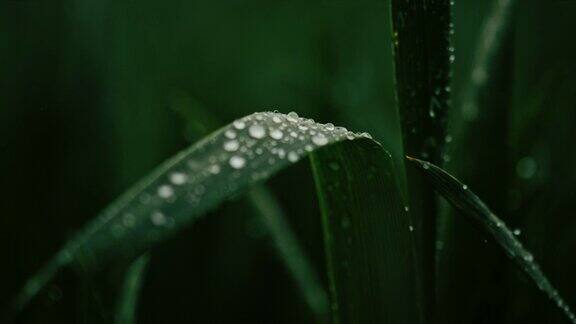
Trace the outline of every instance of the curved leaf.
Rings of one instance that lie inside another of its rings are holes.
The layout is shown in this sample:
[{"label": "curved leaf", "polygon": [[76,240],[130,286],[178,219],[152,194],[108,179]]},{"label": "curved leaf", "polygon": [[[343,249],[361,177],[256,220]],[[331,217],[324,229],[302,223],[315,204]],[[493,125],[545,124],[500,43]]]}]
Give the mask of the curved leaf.
[{"label": "curved leaf", "polygon": [[[132,259],[164,239],[170,237],[227,199],[264,180],[280,170],[300,160],[310,152],[317,151],[319,159],[339,150],[352,150],[367,157],[344,154],[334,156],[334,163],[350,163],[346,160],[370,161],[374,170],[366,173],[363,164],[347,167],[342,183],[350,188],[360,181],[351,179],[351,174],[358,179],[371,178],[393,180],[390,158],[379,144],[369,139],[367,134],[356,134],[330,124],[323,125],[296,115],[265,112],[247,116],[219,130],[170,159],[114,202],[62,249],[50,263],[28,282],[14,304],[19,311],[51,278],[60,268],[71,264],[85,271],[96,271],[112,261]],[[408,217],[398,203],[399,194],[392,183],[385,187],[391,201],[380,205],[391,209],[378,208],[381,190],[372,188],[374,193],[365,199],[351,198],[350,209],[345,203],[334,210],[333,219],[344,213],[353,213],[360,219],[365,218],[378,229],[368,228],[368,236],[362,238],[363,232],[353,233],[352,238],[367,244],[355,246],[352,254],[360,256],[371,255],[371,244],[389,243],[388,247],[374,251],[396,251],[379,257],[375,265],[364,264],[363,269],[371,274],[378,284],[372,289],[375,299],[369,300],[373,310],[379,314],[384,310],[405,309],[407,318],[417,313],[415,277],[410,275],[413,247],[408,229]],[[332,164],[315,164],[316,171],[330,168]],[[338,278],[332,285],[344,285],[349,278]],[[385,273],[379,273],[383,264],[389,265],[391,270]],[[344,247],[332,246],[328,251],[339,253]],[[387,236],[404,238],[398,242],[389,242]],[[319,184],[319,191],[330,190]],[[360,214],[362,210],[370,211],[365,215]],[[388,297],[384,304],[380,297]],[[396,298],[395,293],[407,298]],[[388,218],[384,223],[378,218]],[[349,199],[343,196],[342,203]],[[363,256],[364,262],[371,259]],[[405,229],[397,234],[399,228]],[[388,230],[386,224],[392,224]],[[349,298],[358,298],[356,294]]]}]

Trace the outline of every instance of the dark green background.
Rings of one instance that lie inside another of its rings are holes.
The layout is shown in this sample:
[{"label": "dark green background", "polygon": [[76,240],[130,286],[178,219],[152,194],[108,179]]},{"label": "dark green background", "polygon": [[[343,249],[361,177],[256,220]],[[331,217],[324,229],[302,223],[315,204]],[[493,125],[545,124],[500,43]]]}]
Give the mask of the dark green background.
[{"label": "dark green background", "polygon": [[[0,263],[0,303],[4,305],[69,236],[130,185],[163,160],[220,125],[252,112],[279,109],[370,133],[387,147],[401,165],[402,149],[394,93],[389,2],[370,0],[299,1],[117,0],[1,0],[0,9],[0,245],[3,251]],[[454,66],[450,160],[447,165],[513,227],[522,229],[521,237],[570,304],[576,305],[576,148],[576,1],[519,0],[487,91],[483,94],[478,118],[470,122],[462,119],[460,104],[482,23],[493,1],[455,0],[454,15],[456,60]],[[310,322],[313,318],[246,202],[237,199],[153,251],[140,305],[139,318],[141,323],[228,322]],[[560,323],[559,312],[502,256],[497,247],[454,216],[448,215],[448,238],[441,252],[439,291],[441,320],[448,323]],[[272,180],[271,185],[316,265],[323,269],[318,207],[307,165],[303,163]],[[25,323],[74,323],[83,321],[77,278],[66,272],[32,306],[21,320]],[[517,162],[530,156],[536,164],[535,174],[527,179],[517,176]]]}]

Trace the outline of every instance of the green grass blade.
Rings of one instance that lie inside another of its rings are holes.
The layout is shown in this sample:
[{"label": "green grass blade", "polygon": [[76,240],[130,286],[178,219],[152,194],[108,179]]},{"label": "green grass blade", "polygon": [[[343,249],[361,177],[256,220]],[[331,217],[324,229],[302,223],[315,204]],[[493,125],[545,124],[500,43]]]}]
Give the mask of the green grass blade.
[{"label": "green grass blade", "polygon": [[390,155],[380,149],[378,144],[372,141],[362,141],[357,145],[339,146],[332,149],[313,154],[312,159],[323,218],[324,236],[328,260],[328,265],[334,322],[339,323],[422,323],[422,305],[414,302],[419,299],[415,269],[415,251],[412,238],[413,230],[398,184],[397,174]]},{"label": "green grass blade", "polygon": [[479,109],[480,94],[486,89],[490,80],[490,76],[495,64],[493,64],[506,38],[504,35],[510,21],[509,17],[516,0],[495,0],[487,19],[483,24],[482,29],[472,63],[472,67],[471,74],[465,89],[462,105],[462,112],[465,119],[472,120],[476,118],[480,112]]},{"label": "green grass blade", "polygon": [[268,189],[262,186],[257,186],[248,193],[248,198],[260,215],[266,228],[269,232],[275,246],[286,266],[289,270],[302,292],[307,302],[315,316],[318,323],[325,323],[330,312],[327,294],[322,286],[315,270],[308,259],[304,254],[303,250],[290,226],[286,220],[286,216],[274,197]]},{"label": "green grass blade", "polygon": [[427,180],[431,183],[435,190],[460,212],[473,224],[494,239],[508,256],[529,276],[542,292],[546,294],[564,313],[572,323],[576,323],[576,317],[572,312],[570,308],[562,298],[544,274],[530,252],[525,249],[521,243],[512,232],[508,228],[503,221],[496,216],[476,195],[463,184],[455,178],[440,168],[428,162],[408,157],[408,160],[412,162],[425,176]]},{"label": "green grass blade", "polygon": [[[392,0],[391,5],[391,15],[395,60],[396,93],[401,122],[405,154],[427,159],[441,165],[443,157],[443,148],[446,141],[448,111],[450,99],[450,91],[451,65],[454,55],[450,40],[452,28],[451,0]],[[435,196],[430,188],[424,185],[420,175],[408,169],[407,179],[411,211],[415,223],[416,235],[421,263],[423,283],[426,295],[426,312],[430,318],[434,317],[435,299],[435,272],[436,264],[435,257],[436,223],[438,208]]]},{"label": "green grass blade", "polygon": [[138,298],[140,294],[143,279],[149,260],[149,255],[145,254],[137,259],[130,265],[125,274],[124,281],[122,284],[120,292],[120,296],[118,296],[117,307],[114,323],[117,324],[129,324],[136,323],[136,314]]},{"label": "green grass blade", "polygon": [[[30,280],[16,300],[15,309],[20,311],[60,268],[71,264],[84,271],[97,271],[113,261],[130,260],[187,226],[227,199],[238,194],[302,159],[310,152],[325,148],[319,152],[330,152],[341,146],[361,146],[384,154],[384,150],[377,143],[367,139],[365,134],[356,134],[330,124],[322,125],[295,115],[266,112],[258,113],[242,118],[210,135],[167,161],[114,202],[62,249],[51,263]],[[397,286],[405,284],[409,292],[413,291],[412,278],[404,282],[396,282]],[[406,244],[403,251],[409,255],[413,250]],[[364,168],[354,170],[360,178],[364,173]],[[385,164],[381,172],[392,172]],[[414,299],[409,305],[416,306]]]}]

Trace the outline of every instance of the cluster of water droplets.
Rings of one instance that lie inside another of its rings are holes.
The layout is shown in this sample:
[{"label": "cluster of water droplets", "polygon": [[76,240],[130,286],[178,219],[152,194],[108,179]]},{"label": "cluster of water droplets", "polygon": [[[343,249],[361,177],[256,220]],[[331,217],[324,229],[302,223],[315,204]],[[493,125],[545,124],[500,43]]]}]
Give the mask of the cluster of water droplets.
[{"label": "cluster of water droplets", "polygon": [[312,151],[316,148],[344,139],[352,140],[358,137],[371,137],[366,133],[353,133],[342,127],[335,127],[332,123],[323,124],[317,123],[311,119],[301,118],[294,111],[286,115],[276,112],[266,112],[255,114],[235,121],[230,128],[225,131],[225,140],[222,147],[224,151],[229,152],[228,165],[234,169],[242,169],[249,164],[249,161],[260,155],[269,156],[269,163],[273,165],[274,161],[286,159],[290,162],[296,162],[307,152]]},{"label": "cluster of water droplets", "polygon": [[[284,114],[277,112],[264,112],[253,114],[235,121],[192,149],[181,154],[160,172],[154,181],[136,196],[140,208],[135,208],[133,203],[118,211],[124,214],[113,225],[115,236],[121,236],[125,230],[145,222],[160,228],[173,227],[179,220],[173,217],[175,209],[190,208],[202,205],[202,200],[208,191],[217,191],[210,196],[232,193],[241,186],[264,179],[284,165],[297,162],[310,152],[321,147],[340,141],[372,137],[367,133],[355,133],[329,123],[325,124],[318,123],[311,119],[299,117],[295,112]],[[143,212],[147,213],[147,217],[139,217]],[[246,177],[250,180],[239,180]]]}]

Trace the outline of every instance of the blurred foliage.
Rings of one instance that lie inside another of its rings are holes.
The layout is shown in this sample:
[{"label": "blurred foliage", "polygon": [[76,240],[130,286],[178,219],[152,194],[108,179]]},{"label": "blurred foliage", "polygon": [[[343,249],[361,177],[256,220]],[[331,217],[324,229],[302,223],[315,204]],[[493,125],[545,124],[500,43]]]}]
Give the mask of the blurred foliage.
[{"label": "blurred foliage", "polygon": [[[51,257],[69,236],[132,183],[194,138],[186,128],[195,127],[209,131],[213,122],[222,123],[265,109],[291,110],[316,119],[370,132],[402,164],[402,151],[393,85],[389,2],[372,0],[263,1],[259,0],[207,1],[168,0],[164,1],[5,0],[0,2],[0,141],[1,196],[0,241],[5,251],[0,272],[0,305],[16,294],[27,278]],[[488,93],[490,99],[481,105],[477,122],[465,120],[459,107],[463,85],[467,82],[480,25],[493,1],[459,1],[454,4],[454,43],[456,56],[452,88],[453,100],[450,127],[453,140],[448,168],[458,175],[508,223],[521,230],[520,237],[570,304],[576,305],[575,219],[576,189],[576,154],[572,144],[576,138],[576,44],[572,39],[576,24],[576,1],[520,0],[505,48],[509,60],[504,69],[495,69],[494,80],[508,80]],[[152,251],[138,314],[141,323],[224,322],[240,321],[289,323],[312,321],[303,301],[245,200],[231,201],[196,226]],[[446,323],[561,322],[560,314],[526,283],[526,279],[472,228],[455,217],[447,216],[455,237],[445,243],[442,258],[449,258],[449,272],[439,272]],[[319,214],[312,177],[304,164],[269,181],[309,254],[320,269],[324,267]],[[81,320],[78,285],[73,276],[64,272],[24,317],[23,323],[74,323]],[[485,111],[489,117],[500,110],[508,120],[480,122]],[[493,127],[502,137],[486,139]],[[487,272],[477,271],[478,262],[485,262]],[[187,110],[188,122],[180,116]]]}]

